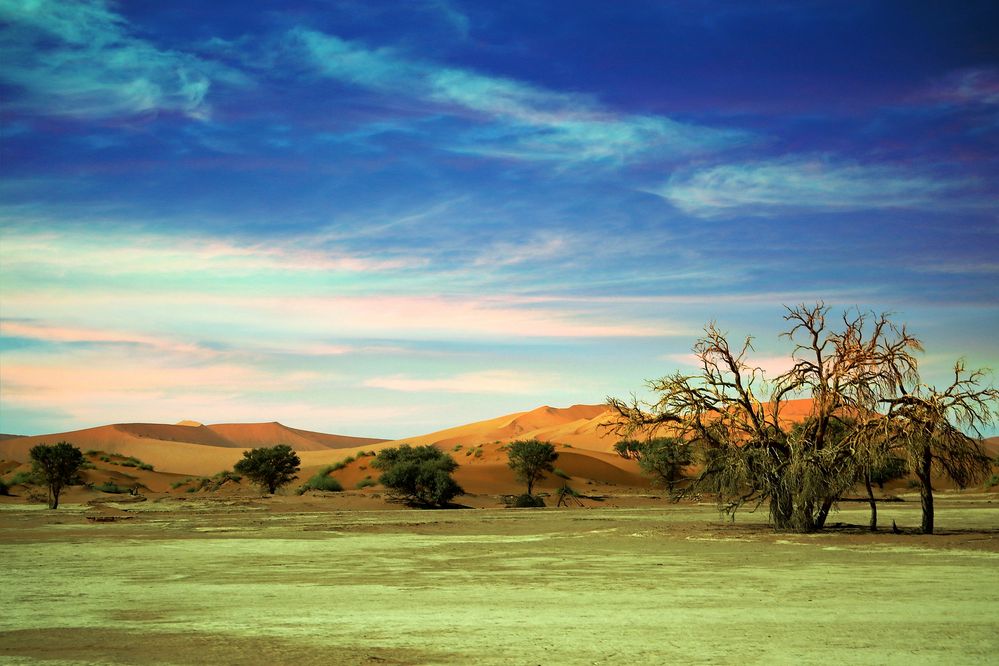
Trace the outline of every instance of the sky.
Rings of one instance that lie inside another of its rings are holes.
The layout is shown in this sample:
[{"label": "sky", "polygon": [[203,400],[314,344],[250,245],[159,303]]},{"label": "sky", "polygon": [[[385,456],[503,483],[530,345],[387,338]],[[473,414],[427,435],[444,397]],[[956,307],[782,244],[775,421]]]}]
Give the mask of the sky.
[{"label": "sky", "polygon": [[690,367],[690,346],[711,320],[735,337],[755,336],[754,362],[776,373],[789,364],[783,306],[821,301],[833,307],[890,311],[925,343],[921,371],[926,382],[945,383],[955,360],[999,369],[999,39],[999,5],[993,2],[747,2],[461,1],[203,2],[0,0],[0,433],[56,432],[116,422],[272,422],[327,432],[397,438],[536,407],[594,403],[643,391],[644,381]]}]

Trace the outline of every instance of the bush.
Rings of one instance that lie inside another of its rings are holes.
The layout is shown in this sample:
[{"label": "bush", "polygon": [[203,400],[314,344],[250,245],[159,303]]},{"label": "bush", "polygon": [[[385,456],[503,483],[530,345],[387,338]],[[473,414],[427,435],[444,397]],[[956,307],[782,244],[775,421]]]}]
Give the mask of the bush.
[{"label": "bush", "polygon": [[172,489],[177,489],[189,481],[191,480],[189,478],[188,480],[182,481],[177,481],[172,483],[171,486]]},{"label": "bush", "polygon": [[31,473],[22,471],[17,473],[8,480],[9,486],[35,484],[35,479]]},{"label": "bush", "polygon": [[96,484],[90,487],[96,491],[115,494],[122,494],[127,493],[131,490],[127,487],[118,485],[110,481],[100,484]]},{"label": "bush", "polygon": [[984,484],[984,488],[989,489],[996,486],[999,486],[999,474],[993,474],[990,478],[986,480]]},{"label": "bush", "polygon": [[312,477],[304,484],[299,489],[298,494],[301,494],[308,490],[316,490],[330,492],[339,492],[343,490],[342,484],[334,478],[320,473]]},{"label": "bush", "polygon": [[444,506],[456,496],[465,492],[454,480],[451,475],[458,466],[451,456],[430,445],[414,447],[403,445],[397,448],[383,449],[371,465],[383,472],[377,481],[388,488],[391,496],[409,504],[425,506]]},{"label": "bush", "polygon": [[244,458],[235,465],[235,471],[246,476],[271,494],[275,492],[277,488],[287,484],[296,478],[296,474],[299,469],[300,460],[296,453],[288,445],[279,445],[274,447],[253,449],[243,453]]},{"label": "bush", "polygon": [[355,488],[359,490],[377,485],[376,481],[369,476],[366,477],[356,483]]},{"label": "bush", "polygon": [[228,482],[238,483],[243,477],[229,470],[224,470],[209,478],[204,478],[200,479],[197,489],[206,489],[210,491],[215,491],[219,489]]},{"label": "bush", "polygon": [[543,498],[526,493],[516,497],[513,502],[512,506],[516,508],[540,508],[546,506]]}]

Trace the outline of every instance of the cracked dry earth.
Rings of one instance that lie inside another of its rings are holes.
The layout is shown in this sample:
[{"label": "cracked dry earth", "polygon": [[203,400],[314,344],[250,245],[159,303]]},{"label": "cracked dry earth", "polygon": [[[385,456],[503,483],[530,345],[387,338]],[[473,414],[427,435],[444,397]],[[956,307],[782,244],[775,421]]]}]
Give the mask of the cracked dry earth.
[{"label": "cracked dry earth", "polygon": [[[84,506],[69,505],[54,512],[9,505],[0,510],[0,557],[5,569],[5,608],[0,620],[0,661],[16,664],[189,664],[198,663],[405,664],[872,663],[986,663],[999,656],[999,504],[983,496],[976,499],[941,499],[937,520],[943,535],[869,534],[859,527],[838,527],[816,535],[777,534],[765,526],[763,514],[740,514],[734,524],[720,518],[713,507],[684,505],[568,510],[342,511],[287,507],[273,512],[266,501],[221,503],[161,502],[106,507],[113,520],[87,521]],[[918,504],[907,502],[883,507],[882,524],[919,525]],[[867,514],[857,506],[836,514],[830,521],[863,526]]]}]

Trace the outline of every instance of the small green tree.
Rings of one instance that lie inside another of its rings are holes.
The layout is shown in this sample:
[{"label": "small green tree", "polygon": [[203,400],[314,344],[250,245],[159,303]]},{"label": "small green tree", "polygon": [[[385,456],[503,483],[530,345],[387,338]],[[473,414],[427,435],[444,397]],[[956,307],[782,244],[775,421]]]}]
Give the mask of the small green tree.
[{"label": "small green tree", "polygon": [[31,448],[29,452],[33,467],[33,474],[48,486],[48,505],[50,509],[58,509],[59,497],[63,487],[70,484],[85,460],[83,454],[80,449],[65,441],[52,445],[39,444]]},{"label": "small green tree", "polygon": [[445,506],[456,496],[465,492],[452,478],[452,474],[459,466],[450,455],[430,445],[413,447],[405,443],[401,447],[382,449],[371,464],[375,468],[382,471],[378,481],[389,490],[390,495],[409,504],[423,506]]},{"label": "small green tree", "polygon": [[279,445],[272,447],[257,448],[243,453],[244,458],[233,467],[237,473],[244,475],[272,494],[280,487],[286,485],[296,478],[296,474],[299,470],[300,460],[296,453],[288,445]]},{"label": "small green tree", "polygon": [[535,439],[514,441],[507,448],[509,466],[516,474],[517,480],[527,484],[527,495],[533,495],[533,488],[535,483],[545,478],[545,474],[554,472],[554,464],[558,457],[553,444]]},{"label": "small green tree", "polygon": [[676,483],[683,479],[683,468],[693,463],[692,446],[690,442],[678,437],[662,437],[652,439],[642,445],[639,452],[638,461],[639,467],[646,476],[650,477],[656,482],[666,487],[669,493],[673,493]]}]

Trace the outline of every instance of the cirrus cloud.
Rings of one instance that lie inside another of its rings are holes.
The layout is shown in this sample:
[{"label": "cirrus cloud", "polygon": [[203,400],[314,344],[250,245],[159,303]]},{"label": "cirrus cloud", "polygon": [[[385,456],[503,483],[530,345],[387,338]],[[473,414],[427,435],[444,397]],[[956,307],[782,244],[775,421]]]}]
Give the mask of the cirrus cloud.
[{"label": "cirrus cloud", "polygon": [[975,180],[949,178],[891,165],[868,165],[854,162],[798,156],[770,160],[683,170],[672,174],[664,188],[653,191],[684,212],[699,217],[724,217],[743,214],[768,216],[790,211],[812,210],[828,212],[891,209],[936,209],[946,205],[941,201],[973,188],[978,184]]}]

